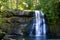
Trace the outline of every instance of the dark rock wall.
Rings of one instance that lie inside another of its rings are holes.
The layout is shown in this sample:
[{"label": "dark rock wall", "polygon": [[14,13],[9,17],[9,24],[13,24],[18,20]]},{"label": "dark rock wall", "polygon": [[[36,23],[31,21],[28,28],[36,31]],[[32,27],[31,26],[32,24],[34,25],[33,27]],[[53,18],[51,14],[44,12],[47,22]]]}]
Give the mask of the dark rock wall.
[{"label": "dark rock wall", "polygon": [[18,34],[17,31],[20,30],[19,32],[23,32],[25,26],[26,27],[28,25],[33,16],[33,15],[29,13],[31,12],[25,11],[18,11],[10,12],[8,11],[4,14],[6,15],[2,15],[5,16],[3,18],[3,22],[4,22],[2,26],[4,27],[2,27],[3,31],[5,31],[9,34],[13,33],[13,32],[17,34]]}]

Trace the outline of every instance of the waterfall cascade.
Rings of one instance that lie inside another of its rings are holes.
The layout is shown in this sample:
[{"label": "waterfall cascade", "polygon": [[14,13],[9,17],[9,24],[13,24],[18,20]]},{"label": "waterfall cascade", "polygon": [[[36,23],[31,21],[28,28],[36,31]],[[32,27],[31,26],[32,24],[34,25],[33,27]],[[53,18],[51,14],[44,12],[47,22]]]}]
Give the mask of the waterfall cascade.
[{"label": "waterfall cascade", "polygon": [[44,17],[44,13],[41,11],[35,11],[35,19],[32,21],[36,20],[35,21],[32,26],[32,30],[30,32],[30,36],[34,35],[33,34],[33,30],[35,29],[35,36],[39,36],[47,34],[46,33],[46,26]]}]

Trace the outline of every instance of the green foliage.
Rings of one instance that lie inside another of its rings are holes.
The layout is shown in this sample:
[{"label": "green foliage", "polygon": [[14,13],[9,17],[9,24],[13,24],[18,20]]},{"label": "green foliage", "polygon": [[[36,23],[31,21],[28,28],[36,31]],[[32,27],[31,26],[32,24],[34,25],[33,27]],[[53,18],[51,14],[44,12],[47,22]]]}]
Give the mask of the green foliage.
[{"label": "green foliage", "polygon": [[46,16],[47,19],[51,30],[53,31],[51,32],[55,32],[55,28],[58,17],[57,13],[58,15],[58,13],[54,11],[58,8],[57,7],[58,3],[56,6],[56,3],[60,0],[51,0],[46,3],[45,2],[41,4],[43,4],[41,7],[44,12],[45,12]]}]

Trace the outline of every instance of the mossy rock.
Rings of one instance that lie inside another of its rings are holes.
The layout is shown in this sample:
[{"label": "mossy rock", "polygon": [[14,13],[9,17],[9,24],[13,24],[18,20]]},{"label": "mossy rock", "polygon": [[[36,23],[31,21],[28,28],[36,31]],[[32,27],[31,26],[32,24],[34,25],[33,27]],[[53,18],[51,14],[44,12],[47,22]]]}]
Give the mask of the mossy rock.
[{"label": "mossy rock", "polygon": [[0,32],[0,40],[4,38],[5,34],[4,32]]}]

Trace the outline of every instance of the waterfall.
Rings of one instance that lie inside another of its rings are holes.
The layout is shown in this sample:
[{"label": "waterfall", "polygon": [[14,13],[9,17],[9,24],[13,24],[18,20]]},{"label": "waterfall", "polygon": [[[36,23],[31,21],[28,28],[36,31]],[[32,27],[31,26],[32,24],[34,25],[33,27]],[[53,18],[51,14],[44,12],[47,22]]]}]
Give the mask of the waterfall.
[{"label": "waterfall", "polygon": [[41,11],[37,11],[36,9],[35,14],[35,19],[32,21],[36,20],[35,21],[32,26],[32,30],[30,32],[30,37],[32,34],[34,33],[32,33],[35,28],[35,36],[39,36],[47,34],[46,33],[46,26],[44,17],[44,13]]},{"label": "waterfall", "polygon": [[36,22],[35,26],[36,24],[35,28],[36,32],[36,36],[40,36],[42,32],[42,27],[40,25],[42,21],[41,22],[40,16],[40,12],[39,11],[35,11],[35,14]]}]

